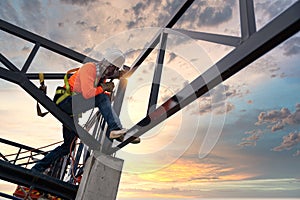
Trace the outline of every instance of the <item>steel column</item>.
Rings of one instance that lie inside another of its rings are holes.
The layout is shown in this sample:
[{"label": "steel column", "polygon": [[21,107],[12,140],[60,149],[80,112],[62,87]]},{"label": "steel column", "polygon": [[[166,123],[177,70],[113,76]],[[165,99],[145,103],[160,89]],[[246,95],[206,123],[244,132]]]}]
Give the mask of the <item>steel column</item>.
[{"label": "steel column", "polygon": [[251,36],[252,34],[256,32],[256,28],[255,15],[254,9],[253,0],[241,0],[239,1],[240,9],[240,15],[241,31],[242,39],[244,40]]},{"label": "steel column", "polygon": [[161,32],[160,42],[160,46],[158,51],[156,65],[153,78],[151,92],[150,90],[150,95],[147,112],[147,115],[155,110],[158,98],[160,86],[160,84],[162,72],[164,60],[166,45],[167,41],[168,33]]}]

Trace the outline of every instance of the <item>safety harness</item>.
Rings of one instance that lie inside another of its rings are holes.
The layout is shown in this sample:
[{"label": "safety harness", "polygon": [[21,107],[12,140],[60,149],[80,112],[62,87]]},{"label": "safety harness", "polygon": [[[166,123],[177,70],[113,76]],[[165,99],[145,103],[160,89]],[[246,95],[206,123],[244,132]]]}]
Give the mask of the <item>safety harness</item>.
[{"label": "safety harness", "polygon": [[[44,75],[43,73],[39,73],[40,87],[38,88],[46,94],[47,92],[47,87],[44,82]],[[37,115],[41,117],[43,117],[49,113],[50,112],[42,112],[39,104],[37,100],[37,107],[36,105],[37,111]]]},{"label": "safety harness", "polygon": [[[64,87],[58,86],[56,89],[55,95],[53,99],[53,100],[57,106],[59,104],[63,101],[70,96],[75,95],[76,93],[71,91],[71,88],[68,79],[70,74],[73,73],[77,72],[80,68],[76,68],[68,70],[64,77]],[[96,67],[96,76],[94,84],[94,87],[97,87],[102,75],[106,68],[105,67],[106,63],[105,60],[101,62],[101,67],[99,63],[100,62],[95,63]],[[46,91],[47,87],[44,82],[44,75],[43,73],[39,73],[40,86],[39,89],[42,90],[46,95]],[[44,112],[44,114],[41,110],[39,103],[37,101],[37,115],[41,117],[43,117],[49,113],[50,112]]]},{"label": "safety harness", "polygon": [[79,68],[75,68],[68,71],[67,72],[64,77],[64,82],[65,86],[63,87],[57,87],[53,101],[58,105],[60,103],[68,97],[76,94],[76,93],[71,91],[70,85],[68,81],[68,75],[72,73],[76,72],[80,69]]}]

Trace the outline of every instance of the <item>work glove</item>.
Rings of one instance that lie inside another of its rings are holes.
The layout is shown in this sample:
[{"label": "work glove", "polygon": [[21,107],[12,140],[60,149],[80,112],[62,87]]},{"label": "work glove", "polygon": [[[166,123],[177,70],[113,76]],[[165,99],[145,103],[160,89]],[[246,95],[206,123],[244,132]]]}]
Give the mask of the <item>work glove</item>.
[{"label": "work glove", "polygon": [[112,92],[115,86],[113,82],[109,82],[107,83],[101,83],[100,85],[103,89],[103,90],[108,92]]}]

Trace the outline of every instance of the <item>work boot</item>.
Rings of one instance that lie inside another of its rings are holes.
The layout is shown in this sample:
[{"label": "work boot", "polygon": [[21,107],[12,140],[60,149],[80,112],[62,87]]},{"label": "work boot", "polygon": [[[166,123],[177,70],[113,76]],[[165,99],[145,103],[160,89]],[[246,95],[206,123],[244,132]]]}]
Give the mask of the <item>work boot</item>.
[{"label": "work boot", "polygon": [[110,139],[114,139],[123,140],[124,139],[124,135],[125,135],[127,130],[126,129],[122,129],[120,130],[112,130],[110,133],[109,139],[110,137]]},{"label": "work boot", "polygon": [[[138,137],[137,137],[132,141],[129,143],[134,144],[139,144],[141,141],[142,140]],[[124,140],[124,136],[120,137],[115,139],[119,142],[123,142]]]},{"label": "work boot", "polygon": [[135,144],[139,144],[141,141],[142,140],[138,137],[137,137],[132,141],[129,143]]}]

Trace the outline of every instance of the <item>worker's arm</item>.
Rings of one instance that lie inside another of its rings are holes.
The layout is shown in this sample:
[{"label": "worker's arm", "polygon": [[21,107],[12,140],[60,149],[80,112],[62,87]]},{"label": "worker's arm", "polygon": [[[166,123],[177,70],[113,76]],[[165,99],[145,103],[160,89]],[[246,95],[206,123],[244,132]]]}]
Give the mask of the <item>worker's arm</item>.
[{"label": "worker's arm", "polygon": [[99,94],[104,92],[103,88],[100,86],[96,87],[95,89],[94,84],[94,83],[96,75],[96,71],[95,67],[93,63],[88,63],[81,67],[80,72],[80,81],[81,89],[83,97],[87,99],[95,96]]}]

